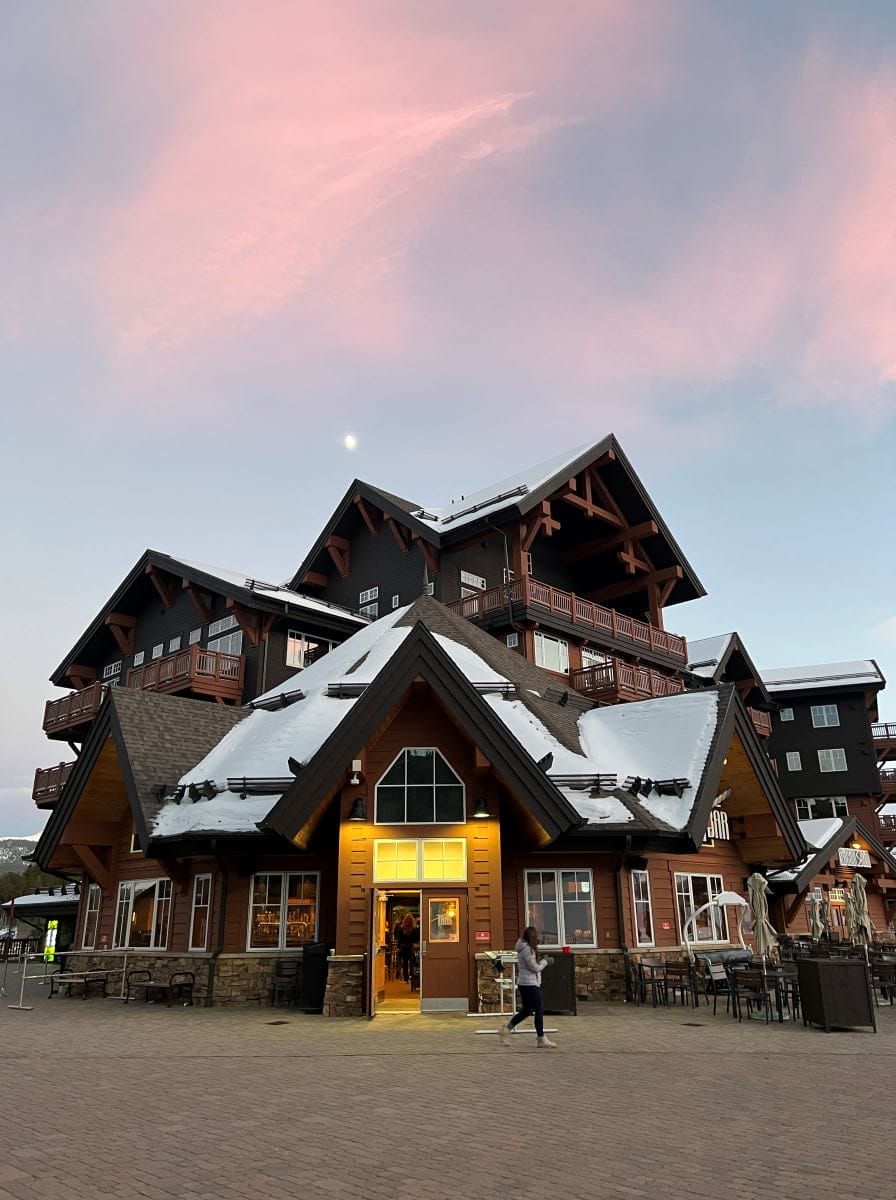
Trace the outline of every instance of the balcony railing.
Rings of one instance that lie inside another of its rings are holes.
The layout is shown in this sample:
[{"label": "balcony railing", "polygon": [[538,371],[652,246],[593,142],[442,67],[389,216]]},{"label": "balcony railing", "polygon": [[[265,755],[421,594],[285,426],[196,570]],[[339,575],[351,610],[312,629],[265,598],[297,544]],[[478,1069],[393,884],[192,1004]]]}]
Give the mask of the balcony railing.
[{"label": "balcony railing", "polygon": [[879,770],[881,790],[883,795],[893,796],[896,795],[896,769],[890,768],[885,768]]},{"label": "balcony railing", "polygon": [[50,768],[38,768],[35,773],[32,797],[38,808],[50,808],[55,805],[74,765],[74,762],[64,762]]},{"label": "balcony railing", "polygon": [[872,724],[872,736],[874,748],[879,751],[882,756],[891,758],[896,756],[896,723],[880,723]]},{"label": "balcony railing", "polygon": [[81,690],[74,692],[58,700],[54,700],[46,702],[43,728],[48,737],[63,737],[70,736],[72,731],[79,727],[88,725],[96,714],[102,702],[106,685],[96,682]]},{"label": "balcony railing", "polygon": [[571,671],[569,679],[570,687],[596,701],[609,704],[621,701],[631,701],[675,695],[684,691],[683,682],[646,667],[638,666],[614,658],[607,662]]},{"label": "balcony railing", "polygon": [[194,645],[184,650],[130,670],[126,682],[127,687],[166,693],[188,691],[235,702],[242,701],[245,661],[244,656],[207,650]]},{"label": "balcony railing", "polygon": [[748,711],[757,734],[761,737],[770,737],[772,730],[771,717],[769,713],[763,711],[752,707],[748,707]]},{"label": "balcony railing", "polygon": [[534,579],[529,575],[508,584],[489,589],[451,603],[446,607],[471,620],[477,620],[506,608],[509,600],[530,607],[543,608],[575,624],[598,630],[614,639],[630,642],[637,647],[661,652],[687,663],[687,644],[685,638],[659,629],[650,624],[620,613]]},{"label": "balcony railing", "polygon": [[881,832],[888,835],[888,842],[891,835],[896,835],[896,816],[890,815],[878,815]]}]

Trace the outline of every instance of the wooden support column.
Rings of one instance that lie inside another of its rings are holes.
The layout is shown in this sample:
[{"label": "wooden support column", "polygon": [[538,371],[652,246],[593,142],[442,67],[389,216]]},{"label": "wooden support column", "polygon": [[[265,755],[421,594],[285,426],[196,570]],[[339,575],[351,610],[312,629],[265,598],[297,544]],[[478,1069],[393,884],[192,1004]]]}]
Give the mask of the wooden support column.
[{"label": "wooden support column", "polygon": [[133,653],[136,618],[125,614],[117,613],[109,613],[105,619],[105,624],[112,634],[122,654],[127,657]]}]

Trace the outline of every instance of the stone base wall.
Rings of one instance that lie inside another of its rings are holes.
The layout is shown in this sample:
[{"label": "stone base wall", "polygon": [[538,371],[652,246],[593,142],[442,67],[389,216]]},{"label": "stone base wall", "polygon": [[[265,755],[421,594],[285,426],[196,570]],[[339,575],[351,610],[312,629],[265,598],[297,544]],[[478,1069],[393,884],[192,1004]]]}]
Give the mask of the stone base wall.
[{"label": "stone base wall", "polygon": [[[578,952],[574,954],[575,966],[575,987],[577,999],[589,1001],[622,1002],[626,1000],[626,984],[625,979],[626,955],[620,950],[607,952]],[[484,955],[476,955],[477,989],[483,1007],[500,1007],[500,988],[492,959]],[[686,956],[680,947],[656,951],[645,947],[644,951],[628,953],[629,960],[636,963],[642,956],[661,957],[667,961],[680,961]],[[505,995],[504,1006],[507,1010],[515,1006],[516,998]],[[510,978],[509,967],[505,977]]]},{"label": "stone base wall", "polygon": [[364,1015],[364,967],[367,956],[337,956],[331,955],[328,960],[328,973],[322,1014],[326,1017],[359,1017]]},{"label": "stone base wall", "polygon": [[[208,954],[179,955],[175,954],[129,951],[124,962],[124,971],[147,970],[157,979],[166,979],[176,971],[192,971],[195,975],[194,1002],[205,1003],[208,992],[209,964],[214,961],[213,1004],[257,1002],[268,1003],[271,995],[273,973],[276,956],[241,955],[222,955],[215,960]],[[66,953],[66,970],[104,970],[109,972],[109,993],[115,995],[122,991],[122,968],[124,957],[121,951],[107,952],[78,951]]]}]

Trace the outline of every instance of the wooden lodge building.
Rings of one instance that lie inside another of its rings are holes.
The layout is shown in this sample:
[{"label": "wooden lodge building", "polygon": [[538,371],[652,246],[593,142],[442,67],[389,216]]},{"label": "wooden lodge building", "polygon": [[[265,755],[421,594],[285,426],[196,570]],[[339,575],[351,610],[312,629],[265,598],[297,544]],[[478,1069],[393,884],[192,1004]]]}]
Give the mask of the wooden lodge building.
[{"label": "wooden lodge building", "polygon": [[[746,894],[746,878],[757,868],[770,880],[771,919],[779,932],[804,930],[806,897],[816,886],[837,893],[857,869],[867,876],[872,921],[881,929],[892,918],[896,865],[868,814],[804,823],[768,752],[777,702],[735,634],[691,645],[665,629],[664,608],[704,591],[613,437],[440,509],[426,509],[356,481],[286,589],[147,553],[53,677],[76,683],[65,727],[45,721],[49,736],[82,743],[53,799],[36,795],[52,811],[34,856],[41,866],[83,881],[74,963],[127,956],[128,968],[191,969],[208,1003],[268,996],[274,961],[313,943],[330,948],[324,1012],[370,1016],[407,986],[391,976],[386,933],[407,910],[420,919],[420,1009],[468,1011],[494,982],[490,952],[512,946],[523,924],[536,923],[545,945],[571,949],[579,996],[610,999],[624,996],[625,958],[648,952],[680,957],[689,916],[723,890]],[[185,647],[242,658],[240,702],[202,688],[196,666],[140,676],[145,662],[175,662]],[[734,915],[709,909],[689,935],[703,949],[735,943]],[[243,640],[224,649],[209,642],[237,632]],[[82,720],[78,696],[96,691]],[[204,614],[198,639],[187,625]]]}]

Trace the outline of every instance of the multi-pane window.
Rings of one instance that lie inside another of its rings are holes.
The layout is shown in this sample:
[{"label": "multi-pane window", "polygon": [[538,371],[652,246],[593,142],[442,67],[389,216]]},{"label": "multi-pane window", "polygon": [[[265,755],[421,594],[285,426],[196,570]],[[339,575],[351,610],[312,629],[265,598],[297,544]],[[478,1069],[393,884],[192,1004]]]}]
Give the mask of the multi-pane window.
[{"label": "multi-pane window", "polygon": [[779,718],[781,722],[790,722],[794,720],[794,711],[792,707],[782,707],[779,711]]},{"label": "multi-pane window", "polygon": [[141,665],[144,663],[145,655],[145,651],[142,650],[135,653],[133,657],[133,666],[136,667]]},{"label": "multi-pane window", "polygon": [[611,661],[609,656],[601,652],[588,647],[582,647],[581,654],[583,668],[605,665]]},{"label": "multi-pane window", "polygon": [[536,631],[534,635],[535,653],[535,658],[537,665],[556,672],[565,674],[569,673],[568,644],[564,640]]},{"label": "multi-pane window", "polygon": [[827,748],[818,750],[818,758],[820,771],[824,773],[835,772],[845,772],[847,769],[847,764],[845,752],[844,748]]},{"label": "multi-pane window", "polygon": [[792,772],[796,772],[801,771],[802,767],[801,762],[801,756],[799,751],[791,751],[786,753],[786,761],[787,769]]},{"label": "multi-pane window", "polygon": [[531,576],[533,573],[533,562],[531,553],[526,553],[524,557],[525,557],[525,565],[526,573]]},{"label": "multi-pane window", "polygon": [[82,938],[82,948],[87,949],[95,949],[101,902],[102,893],[99,885],[93,883],[89,885],[87,894],[84,924]]},{"label": "multi-pane window", "polygon": [[519,643],[519,635],[515,632],[506,634],[506,643],[509,648],[514,649],[518,647]]},{"label": "multi-pane window", "polygon": [[226,654],[237,655],[242,654],[242,642],[243,636],[242,631],[238,630],[208,641],[206,649]]},{"label": "multi-pane window", "polygon": [[362,590],[359,595],[359,605],[365,605],[373,601],[378,600],[378,593],[379,591],[378,586]]},{"label": "multi-pane window", "polygon": [[410,748],[402,751],[394,761],[376,786],[375,822],[379,824],[448,823],[462,823],[465,818],[464,785],[439,751],[431,748]]},{"label": "multi-pane window", "polygon": [[319,875],[312,872],[259,873],[252,877],[248,940],[248,948],[279,950],[296,947],[317,940]]},{"label": "multi-pane window", "polygon": [[371,619],[378,619],[379,607],[378,601],[368,604],[362,605],[359,610],[360,614]]},{"label": "multi-pane window", "polygon": [[210,623],[208,629],[208,636],[211,638],[237,627],[237,621],[233,614]]},{"label": "multi-pane window", "polygon": [[827,705],[815,705],[811,706],[811,718],[813,727],[817,728],[832,727],[836,727],[840,725],[838,708],[836,704],[829,704]]},{"label": "multi-pane window", "polygon": [[286,658],[286,665],[298,669],[303,669],[311,664],[320,654],[329,652],[333,648],[333,643],[312,638],[298,630],[290,629],[287,635]]},{"label": "multi-pane window", "polygon": [[200,627],[189,632],[188,643],[190,646],[200,642],[202,634],[202,628]]},{"label": "multi-pane window", "polygon": [[103,678],[108,679],[119,674],[122,669],[122,660],[119,660],[104,667],[103,672]]},{"label": "multi-pane window", "polygon": [[654,939],[649,879],[648,870],[632,870],[631,875],[636,942],[637,946],[649,946],[654,944]]},{"label": "multi-pane window", "polygon": [[[675,874],[679,927],[683,942],[686,934],[688,942],[727,942],[729,937],[726,913],[723,908],[713,905],[702,912],[698,911],[720,894],[724,889],[722,877],[717,875]],[[695,920],[691,919],[699,912]]]},{"label": "multi-pane window", "polygon": [[398,608],[400,604],[400,595],[398,594],[392,595],[391,606],[393,610]]},{"label": "multi-pane window", "polygon": [[174,653],[180,650],[182,642],[182,637],[179,635],[169,640],[168,649],[168,653]]},{"label": "multi-pane window", "polygon": [[373,879],[375,883],[391,883],[396,882],[411,883],[453,881],[461,882],[467,879],[466,839],[428,839],[378,839],[374,841]]},{"label": "multi-pane window", "polygon": [[124,882],[119,883],[113,947],[118,948],[136,947],[143,948],[163,948],[167,946],[171,901],[171,879],[156,879]]},{"label": "multi-pane window", "polygon": [[211,874],[203,874],[194,877],[191,919],[190,950],[205,950],[207,946],[211,897]]},{"label": "multi-pane window", "polygon": [[845,796],[834,796],[830,797],[800,797],[796,799],[796,806],[798,819],[803,820],[844,817],[848,816],[848,804]]},{"label": "multi-pane window", "polygon": [[526,911],[526,923],[535,926],[540,944],[553,947],[568,945],[597,945],[591,870],[538,870],[525,871]]},{"label": "multi-pane window", "polygon": [[159,643],[161,644],[154,645],[152,649],[151,656],[153,660],[157,659],[161,657],[164,651],[164,643]]}]

